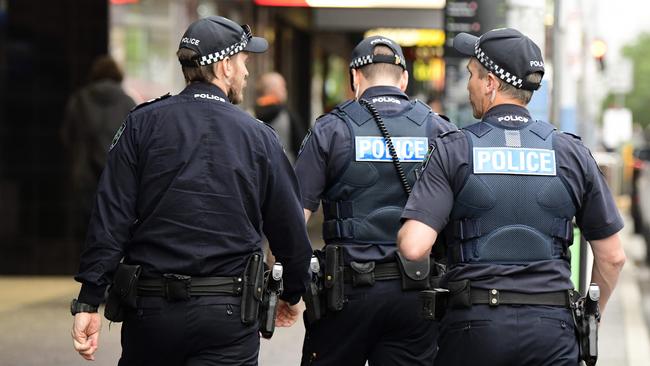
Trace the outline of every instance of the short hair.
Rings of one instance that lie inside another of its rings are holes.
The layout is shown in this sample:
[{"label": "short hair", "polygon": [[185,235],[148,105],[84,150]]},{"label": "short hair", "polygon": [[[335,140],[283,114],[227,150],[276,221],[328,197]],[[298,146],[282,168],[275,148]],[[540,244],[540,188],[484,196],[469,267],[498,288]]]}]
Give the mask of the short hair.
[{"label": "short hair", "polygon": [[[499,79],[500,81],[499,86],[497,90],[508,96],[518,100],[527,105],[530,101],[533,94],[532,90],[521,89],[514,86],[506,82]],[[542,78],[543,74],[539,72],[535,72],[530,74],[526,76],[525,80],[529,83],[537,84],[541,83]],[[476,60],[473,61],[478,65],[478,75],[480,79],[484,79],[487,76],[489,72],[481,63]]]},{"label": "short hair", "polygon": [[[385,63],[373,63],[360,67],[359,70],[368,81],[372,81],[379,75],[389,75],[395,82],[399,81],[404,70],[400,65]],[[395,56],[394,52],[389,47],[382,45],[378,45],[373,48],[373,55],[382,55]]]},{"label": "short hair", "polygon": [[94,82],[106,79],[114,81],[120,83],[123,79],[123,74],[115,60],[111,56],[107,55],[101,55],[94,60],[91,67],[88,77],[88,82]]},{"label": "short hair", "polygon": [[[196,64],[198,65],[194,67],[182,66],[182,70],[184,78],[187,83],[198,81],[206,82],[208,83],[216,78],[214,71],[214,66],[217,64],[211,64],[203,66]],[[177,57],[181,62],[185,61],[190,62],[198,58],[198,54],[196,51],[186,48],[180,48],[177,53]]]}]

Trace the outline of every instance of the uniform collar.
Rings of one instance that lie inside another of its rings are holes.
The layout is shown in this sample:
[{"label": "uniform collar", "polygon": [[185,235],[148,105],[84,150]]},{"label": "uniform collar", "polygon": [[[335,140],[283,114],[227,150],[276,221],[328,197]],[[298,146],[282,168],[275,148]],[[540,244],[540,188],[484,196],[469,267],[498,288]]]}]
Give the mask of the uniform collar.
[{"label": "uniform collar", "polygon": [[191,97],[230,103],[230,102],[225,92],[215,85],[210,83],[200,82],[192,82],[179,94],[186,95]]},{"label": "uniform collar", "polygon": [[366,89],[360,98],[363,99],[370,99],[374,97],[383,96],[391,96],[399,98],[399,99],[408,100],[408,96],[404,93],[398,88],[393,86],[374,86]]},{"label": "uniform collar", "polygon": [[533,120],[528,110],[524,107],[512,104],[501,104],[496,106],[495,106],[486,112],[482,120],[497,125],[508,127],[519,127],[525,124],[533,121]]}]

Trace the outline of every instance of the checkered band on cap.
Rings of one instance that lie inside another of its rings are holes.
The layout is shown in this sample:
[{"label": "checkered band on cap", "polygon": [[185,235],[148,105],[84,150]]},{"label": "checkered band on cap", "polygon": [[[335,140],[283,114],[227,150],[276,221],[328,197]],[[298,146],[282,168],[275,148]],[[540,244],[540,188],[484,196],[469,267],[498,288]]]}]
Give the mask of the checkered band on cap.
[{"label": "checkered band on cap", "polygon": [[243,34],[241,41],[222,50],[214,53],[202,56],[198,63],[202,66],[208,65],[222,60],[227,57],[233,56],[235,54],[242,51],[247,45],[249,39],[246,34]]},{"label": "checkered band on cap", "polygon": [[475,42],[475,56],[478,60],[484,67],[504,81],[518,88],[522,88],[523,84],[523,80],[507,71],[497,64],[492,61],[485,53],[481,48],[479,44],[480,38]]},{"label": "checkered band on cap", "polygon": [[366,55],[353,60],[352,61],[349,65],[350,68],[355,68],[353,69],[359,68],[365,65],[369,64],[373,62],[373,55]]}]

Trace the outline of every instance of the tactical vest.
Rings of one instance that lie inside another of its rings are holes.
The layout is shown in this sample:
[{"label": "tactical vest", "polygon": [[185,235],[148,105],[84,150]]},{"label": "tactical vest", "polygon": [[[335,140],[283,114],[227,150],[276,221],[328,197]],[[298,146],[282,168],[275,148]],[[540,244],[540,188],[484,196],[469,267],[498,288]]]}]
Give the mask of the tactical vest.
[{"label": "tactical vest", "polygon": [[[400,216],[408,197],[400,181],[387,146],[375,121],[367,110],[355,101],[348,101],[334,109],[333,113],[346,122],[350,132],[352,150],[350,154],[351,158],[344,170],[328,187],[323,197],[323,210],[324,214],[323,237],[326,243],[371,244],[395,245],[397,233],[400,227]],[[412,102],[404,101],[411,104],[404,112],[396,116],[382,118],[392,140],[408,181],[412,186],[415,181],[415,169],[426,156],[428,145],[426,122],[432,112],[429,107],[418,101]]]},{"label": "tactical vest", "polygon": [[515,128],[499,127],[488,122],[476,123],[463,130],[468,139],[470,151],[469,174],[463,187],[455,199],[449,222],[445,230],[450,264],[462,262],[479,262],[509,264],[522,264],[538,261],[562,258],[568,260],[568,247],[573,241],[573,229],[572,222],[576,209],[564,181],[559,177],[553,144],[554,126],[538,120]]}]

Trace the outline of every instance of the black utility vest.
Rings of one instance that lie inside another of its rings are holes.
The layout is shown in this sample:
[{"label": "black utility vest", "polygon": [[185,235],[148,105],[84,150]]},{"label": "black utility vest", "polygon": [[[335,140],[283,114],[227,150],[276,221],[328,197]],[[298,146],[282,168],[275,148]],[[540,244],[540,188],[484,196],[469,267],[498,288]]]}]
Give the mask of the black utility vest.
[{"label": "black utility vest", "polygon": [[[356,101],[347,101],[332,111],[345,122],[350,132],[352,150],[349,154],[351,158],[343,172],[328,187],[323,197],[323,210],[324,214],[323,237],[327,244],[378,244],[395,245],[397,233],[400,227],[400,216],[408,197],[403,188],[387,147],[376,122],[368,111]],[[415,181],[415,169],[425,157],[428,149],[427,126],[426,121],[432,117],[429,107],[418,101],[413,102],[401,101],[410,104],[403,113],[396,116],[382,118],[392,140],[409,183],[413,185]]]},{"label": "black utility vest", "polygon": [[509,264],[523,264],[538,261],[563,258],[568,260],[568,247],[572,242],[572,222],[576,209],[564,181],[560,178],[553,145],[554,127],[548,123],[537,121],[523,124],[517,127],[502,127],[487,120],[465,128],[463,132],[468,139],[470,163],[469,174],[463,187],[455,199],[449,222],[445,230],[450,264],[470,262]]}]

